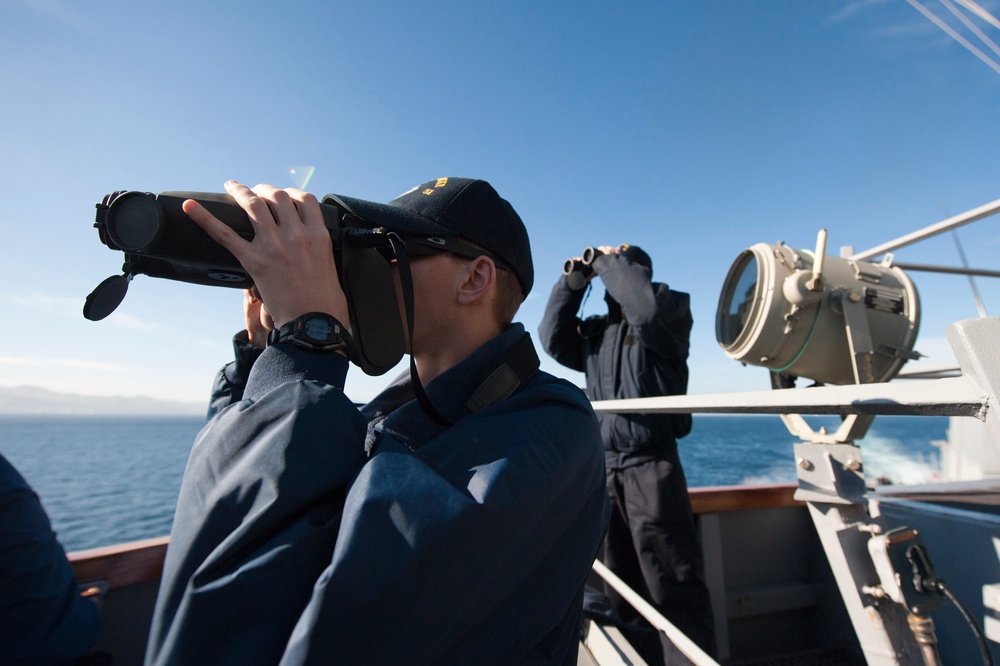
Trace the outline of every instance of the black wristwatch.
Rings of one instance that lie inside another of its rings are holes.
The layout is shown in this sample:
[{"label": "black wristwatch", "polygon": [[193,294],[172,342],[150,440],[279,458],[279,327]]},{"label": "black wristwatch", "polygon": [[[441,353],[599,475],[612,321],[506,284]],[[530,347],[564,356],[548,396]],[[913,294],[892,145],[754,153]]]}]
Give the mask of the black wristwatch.
[{"label": "black wristwatch", "polygon": [[267,346],[283,343],[289,343],[313,351],[330,352],[343,350],[350,357],[352,340],[346,328],[337,319],[325,313],[313,312],[301,316],[268,333]]}]

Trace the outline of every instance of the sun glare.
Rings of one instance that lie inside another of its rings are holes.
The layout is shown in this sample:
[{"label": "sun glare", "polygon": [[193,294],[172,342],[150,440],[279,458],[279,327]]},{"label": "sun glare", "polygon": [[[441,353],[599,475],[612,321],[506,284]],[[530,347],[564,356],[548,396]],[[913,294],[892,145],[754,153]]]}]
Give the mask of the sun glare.
[{"label": "sun glare", "polygon": [[289,169],[289,175],[296,187],[301,190],[306,190],[308,183],[312,176],[316,168],[312,166],[294,166]]}]

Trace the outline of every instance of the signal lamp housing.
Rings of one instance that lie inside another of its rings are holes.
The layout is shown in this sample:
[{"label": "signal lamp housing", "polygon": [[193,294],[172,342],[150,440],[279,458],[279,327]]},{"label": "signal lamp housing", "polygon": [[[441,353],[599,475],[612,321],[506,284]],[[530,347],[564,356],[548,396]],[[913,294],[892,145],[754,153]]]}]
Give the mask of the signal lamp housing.
[{"label": "signal lamp housing", "polygon": [[919,327],[919,297],[913,284],[902,270],[891,265],[891,256],[879,264],[824,255],[826,231],[821,231],[817,251],[795,250],[785,245],[758,243],[743,251],[732,265],[721,291],[716,319],[716,339],[727,355],[741,363],[768,367],[772,373],[812,379],[816,382],[835,385],[889,381],[907,361],[921,356],[912,350]]}]

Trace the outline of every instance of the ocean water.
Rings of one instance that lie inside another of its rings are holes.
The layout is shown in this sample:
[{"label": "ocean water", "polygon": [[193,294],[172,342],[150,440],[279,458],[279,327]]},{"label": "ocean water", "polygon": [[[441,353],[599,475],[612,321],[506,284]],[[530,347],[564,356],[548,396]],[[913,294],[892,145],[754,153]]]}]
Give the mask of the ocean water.
[{"label": "ocean water", "polygon": [[[16,467],[38,493],[67,552],[167,535],[191,443],[204,423],[200,418],[174,417],[0,416],[0,453]],[[790,482],[796,481],[792,445],[798,440],[789,434],[777,416],[723,416],[695,415],[692,433],[680,442],[681,457],[690,487]],[[934,441],[946,439],[948,419],[944,417],[878,417],[861,444],[868,480],[884,475],[896,483],[918,483],[931,480],[938,469]],[[834,417],[809,418],[812,427],[833,426],[839,421]]]},{"label": "ocean water", "polygon": [[196,417],[90,417],[46,416],[0,416],[0,452],[25,478],[39,496],[65,549],[72,551],[165,535],[169,533],[181,480],[191,446],[205,419]]}]

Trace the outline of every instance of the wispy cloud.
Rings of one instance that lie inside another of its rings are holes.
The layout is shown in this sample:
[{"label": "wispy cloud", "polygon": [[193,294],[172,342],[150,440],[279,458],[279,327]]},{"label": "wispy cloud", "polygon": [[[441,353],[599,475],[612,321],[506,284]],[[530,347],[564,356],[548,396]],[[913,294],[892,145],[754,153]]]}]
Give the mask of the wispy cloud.
[{"label": "wispy cloud", "polygon": [[[16,307],[66,318],[80,319],[83,305],[77,297],[54,296],[47,294],[35,292],[22,295],[14,294],[8,295],[7,299]],[[119,312],[114,312],[101,323],[133,331],[168,333],[166,327],[160,323],[146,321],[136,317]]]},{"label": "wispy cloud", "polygon": [[0,365],[27,367],[52,367],[119,372],[127,372],[127,367],[103,362],[91,361],[80,359],[40,356],[13,357],[9,356],[0,356]]},{"label": "wispy cloud", "polygon": [[64,0],[11,0],[7,5],[18,5],[49,18],[69,27],[89,33],[93,33],[94,29],[84,16],[77,12],[75,4]]},{"label": "wispy cloud", "polygon": [[50,314],[54,314],[65,317],[81,317],[82,303],[76,298],[56,296],[35,292],[24,294],[12,294],[7,296],[13,305],[20,307]]},{"label": "wispy cloud", "polygon": [[149,322],[120,312],[116,312],[109,316],[105,321],[114,326],[130,330],[148,332],[164,332],[165,328],[162,324],[154,322]]},{"label": "wispy cloud", "polygon": [[836,23],[846,20],[872,7],[886,4],[893,0],[857,0],[847,3],[832,15],[829,20]]},{"label": "wispy cloud", "polygon": [[6,357],[0,356],[0,365],[27,367],[38,365],[37,359],[32,359],[20,357]]}]

